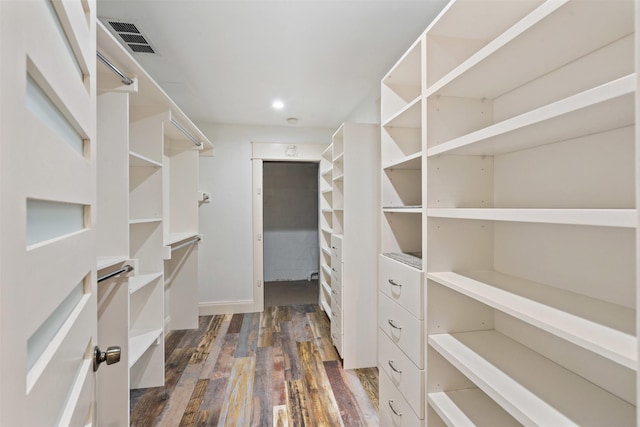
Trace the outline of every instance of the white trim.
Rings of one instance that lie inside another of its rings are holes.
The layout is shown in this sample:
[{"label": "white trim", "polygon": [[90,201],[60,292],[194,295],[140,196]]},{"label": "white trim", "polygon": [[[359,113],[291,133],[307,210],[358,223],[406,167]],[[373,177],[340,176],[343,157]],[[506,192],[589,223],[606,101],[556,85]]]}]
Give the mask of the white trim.
[{"label": "white trim", "polygon": [[[264,269],[263,238],[264,234],[263,225],[263,200],[262,195],[263,191],[263,161],[284,161],[321,163],[323,153],[330,144],[300,144],[278,143],[252,142],[252,166],[253,176],[252,199],[253,225],[253,300],[222,303],[203,303],[199,304],[200,315],[231,313],[262,312],[264,308]],[[288,148],[290,154],[295,152],[295,156],[286,156]],[[261,238],[259,242],[257,238],[259,234]],[[295,146],[295,150],[290,148]]]}]

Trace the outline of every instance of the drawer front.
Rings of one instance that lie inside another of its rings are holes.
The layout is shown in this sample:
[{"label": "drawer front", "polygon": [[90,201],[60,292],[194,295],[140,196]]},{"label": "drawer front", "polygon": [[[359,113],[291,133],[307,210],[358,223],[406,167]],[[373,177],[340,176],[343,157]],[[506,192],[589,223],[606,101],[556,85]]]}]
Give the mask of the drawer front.
[{"label": "drawer front", "polygon": [[334,298],[332,298],[331,303],[331,309],[332,313],[331,318],[331,333],[332,341],[338,352],[342,357],[342,344],[343,340],[342,319],[342,315],[341,308],[337,304]]},{"label": "drawer front", "polygon": [[398,389],[394,387],[392,380],[387,375],[385,371],[379,367],[379,402],[380,426],[408,427],[420,427],[424,425],[424,420],[415,414]]},{"label": "drawer front", "polygon": [[392,341],[386,334],[379,329],[378,332],[378,361],[382,370],[384,370],[394,385],[402,394],[419,418],[424,418],[424,370],[419,369]]},{"label": "drawer front", "polygon": [[342,261],[342,236],[338,235],[332,235],[331,238],[331,251],[332,257],[334,256],[338,258],[338,260]]},{"label": "drawer front", "polygon": [[417,319],[406,310],[383,294],[379,292],[379,301],[378,324],[380,328],[393,342],[401,348],[404,352],[418,368],[423,369],[424,341],[424,325],[423,321]]},{"label": "drawer front", "polygon": [[331,266],[330,266],[332,274],[336,273],[341,276],[342,274],[342,268],[343,268],[341,260],[334,256],[332,256],[331,261]]},{"label": "drawer front", "polygon": [[331,294],[332,300],[333,298],[341,309],[343,305],[342,302],[342,287],[341,283],[332,280],[331,283]]},{"label": "drawer front", "polygon": [[418,319],[423,320],[424,288],[423,272],[417,270],[413,268],[384,256],[379,255],[379,290],[414,315]]},{"label": "drawer front", "polygon": [[331,269],[331,276],[332,284],[336,283],[334,284],[337,286],[342,286],[342,263],[337,263],[339,264],[332,264]]}]

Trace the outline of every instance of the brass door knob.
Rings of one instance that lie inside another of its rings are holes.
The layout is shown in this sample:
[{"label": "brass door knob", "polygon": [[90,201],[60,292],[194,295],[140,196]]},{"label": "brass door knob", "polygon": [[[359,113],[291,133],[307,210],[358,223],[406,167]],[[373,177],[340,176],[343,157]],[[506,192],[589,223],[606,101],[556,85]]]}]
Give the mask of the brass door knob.
[{"label": "brass door knob", "polygon": [[108,347],[106,351],[102,352],[98,346],[94,346],[93,369],[94,373],[99,367],[102,362],[106,362],[107,365],[110,365],[119,362],[121,358],[121,346],[112,346]]}]

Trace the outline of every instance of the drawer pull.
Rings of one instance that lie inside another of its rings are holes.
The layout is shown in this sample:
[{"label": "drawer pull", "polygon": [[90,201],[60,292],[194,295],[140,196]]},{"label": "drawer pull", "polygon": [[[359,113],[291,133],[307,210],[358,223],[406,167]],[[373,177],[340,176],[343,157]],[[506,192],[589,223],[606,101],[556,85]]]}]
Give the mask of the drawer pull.
[{"label": "drawer pull", "polygon": [[333,246],[330,247],[333,249],[337,249],[337,247]]},{"label": "drawer pull", "polygon": [[388,279],[388,281],[392,286],[401,287],[403,286],[400,284],[399,284],[392,279]]},{"label": "drawer pull", "polygon": [[332,268],[333,273],[334,272],[336,272],[338,271],[334,268]]},{"label": "drawer pull", "polygon": [[399,330],[403,329],[400,326],[396,325],[394,321],[391,319],[389,319],[388,322],[389,325],[395,329]]},{"label": "drawer pull", "polygon": [[336,291],[332,289],[331,292],[333,295],[337,295],[337,292]]},{"label": "drawer pull", "polygon": [[402,416],[402,413],[397,411],[394,407],[393,404],[393,400],[389,400],[388,403],[389,406],[392,412],[397,416]]},{"label": "drawer pull", "polygon": [[402,370],[397,369],[395,366],[394,362],[391,359],[390,361],[389,359],[388,364],[393,371],[397,373],[402,373]]}]

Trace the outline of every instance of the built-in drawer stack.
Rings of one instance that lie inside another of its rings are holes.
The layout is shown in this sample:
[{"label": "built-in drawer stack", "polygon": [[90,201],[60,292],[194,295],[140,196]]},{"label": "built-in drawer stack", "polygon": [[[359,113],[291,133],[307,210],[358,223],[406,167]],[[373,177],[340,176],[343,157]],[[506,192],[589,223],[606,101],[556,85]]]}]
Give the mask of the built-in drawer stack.
[{"label": "built-in drawer stack", "polygon": [[390,420],[383,425],[420,425],[424,417],[424,360],[423,281],[423,272],[381,254],[379,258],[378,349],[378,361],[379,365],[381,418]]},{"label": "built-in drawer stack", "polygon": [[332,340],[341,357],[344,357],[343,352],[343,340],[342,303],[342,235],[332,235],[331,240],[331,313],[332,317],[331,322],[331,332]]}]

